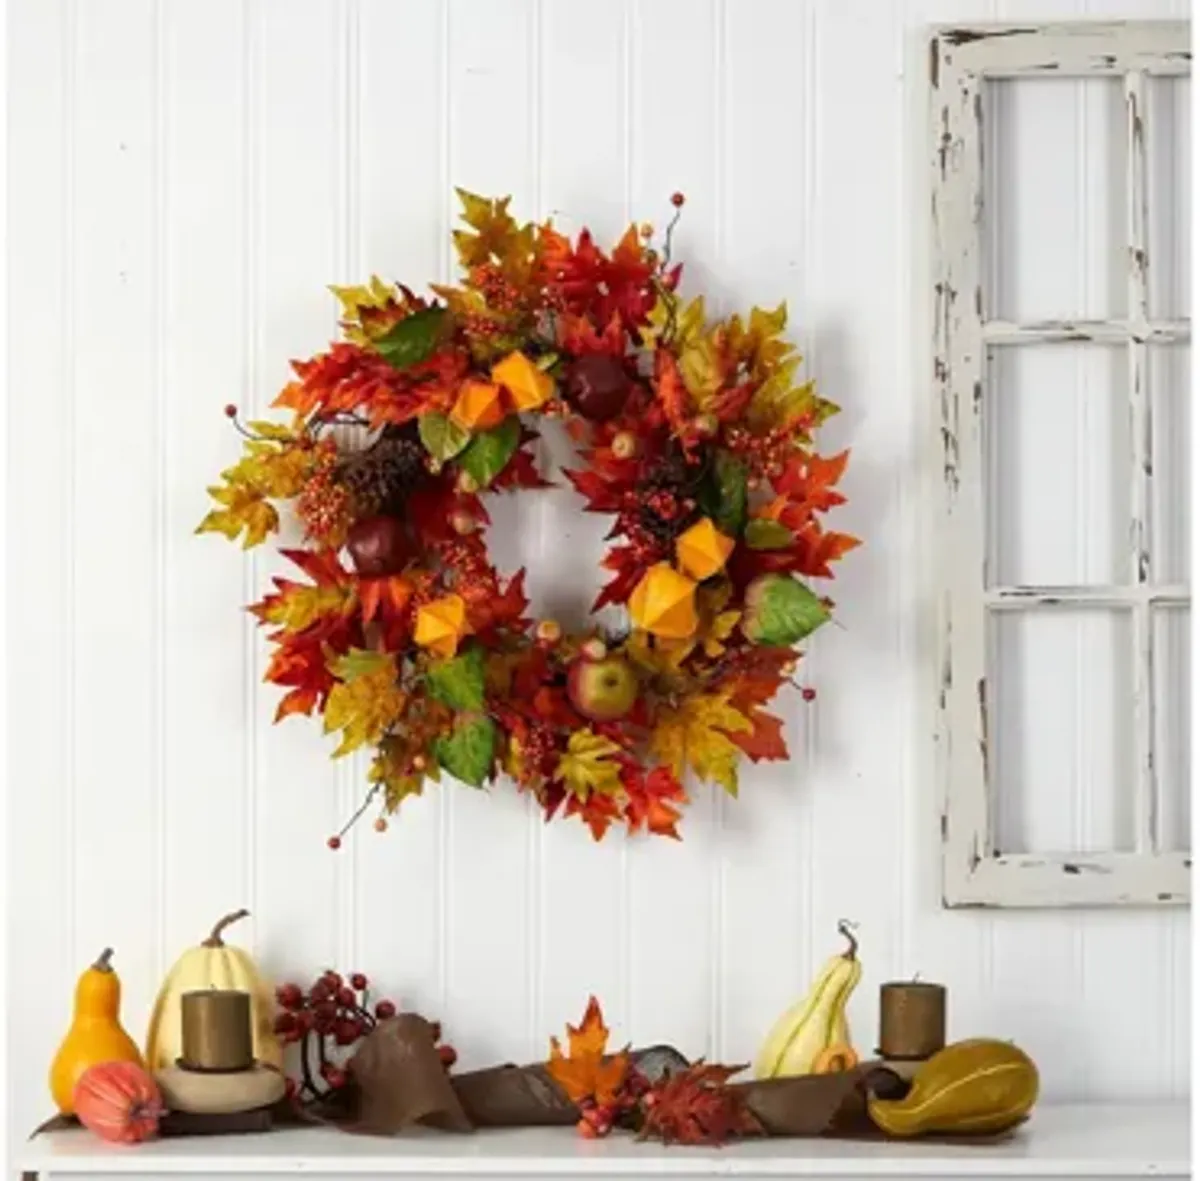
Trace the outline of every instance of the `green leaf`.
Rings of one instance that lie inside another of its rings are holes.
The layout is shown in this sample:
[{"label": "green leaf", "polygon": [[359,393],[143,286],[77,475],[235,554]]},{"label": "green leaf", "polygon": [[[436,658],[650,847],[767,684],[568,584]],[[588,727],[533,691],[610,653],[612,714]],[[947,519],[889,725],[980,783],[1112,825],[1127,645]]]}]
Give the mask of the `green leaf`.
[{"label": "green leaf", "polygon": [[484,650],[479,645],[471,645],[456,657],[431,664],[426,671],[426,683],[431,696],[440,702],[456,710],[481,711],[484,705]]},{"label": "green leaf", "polygon": [[385,333],[373,342],[374,347],[385,360],[395,368],[402,370],[426,360],[435,350],[440,340],[447,309],[440,307],[430,307],[416,312],[399,321]]},{"label": "green leaf", "polygon": [[511,415],[493,429],[476,435],[458,458],[459,466],[474,478],[480,488],[486,487],[505,467],[517,449],[520,441],[520,425],[516,415]]},{"label": "green leaf", "polygon": [[783,548],[791,544],[794,539],[792,532],[784,525],[778,521],[767,518],[754,518],[746,524],[743,536],[746,543],[753,550],[770,550]]},{"label": "green leaf", "polygon": [[829,610],[809,587],[787,574],[768,574],[755,579],[747,590],[745,611],[742,622],[743,633],[753,643],[769,646],[789,646],[809,635],[830,618]]},{"label": "green leaf", "polygon": [[490,718],[476,715],[458,719],[450,735],[437,738],[432,747],[436,759],[445,770],[465,784],[481,787],[491,769],[494,752],[496,727]]},{"label": "green leaf", "polygon": [[704,511],[721,531],[732,537],[739,537],[746,520],[747,504],[746,470],[743,463],[728,452],[718,450],[714,456],[713,466],[700,489],[699,500]]},{"label": "green leaf", "polygon": [[326,661],[330,671],[342,681],[349,682],[357,678],[377,671],[386,664],[390,663],[393,657],[388,653],[365,649],[352,648],[346,654]]},{"label": "green leaf", "polygon": [[457,455],[467,446],[471,439],[470,432],[457,424],[446,415],[434,410],[418,416],[418,430],[420,438],[427,452],[436,459],[446,461]]}]

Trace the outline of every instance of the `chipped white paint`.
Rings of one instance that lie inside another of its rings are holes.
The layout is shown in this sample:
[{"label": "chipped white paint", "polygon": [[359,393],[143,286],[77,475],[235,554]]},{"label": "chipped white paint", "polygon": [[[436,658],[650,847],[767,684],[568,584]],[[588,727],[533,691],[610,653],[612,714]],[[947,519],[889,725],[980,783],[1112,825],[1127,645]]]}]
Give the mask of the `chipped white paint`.
[{"label": "chipped white paint", "polygon": [[[1082,906],[1181,903],[1190,897],[1190,856],[1160,852],[1155,800],[1152,604],[1191,602],[1187,586],[1154,586],[1150,574],[1151,408],[1147,385],[1148,345],[1190,339],[1188,321],[1151,321],[1148,290],[1146,127],[1146,77],[1189,72],[1188,25],[1164,22],[940,29],[931,39],[934,377],[941,417],[943,491],[939,532],[942,556],[938,749],[943,793],[943,891],[948,906]],[[982,84],[986,78],[1046,76],[1122,76],[1127,116],[1127,311],[1124,319],[1017,323],[988,320],[979,272],[984,221]],[[1132,646],[1135,842],[1134,852],[1005,854],[996,847],[988,761],[988,621],[990,612],[1087,606],[1122,609],[1130,613]],[[1130,498],[1129,586],[991,586],[985,541],[984,409],[987,348],[1088,341],[1124,345],[1129,356]]]}]

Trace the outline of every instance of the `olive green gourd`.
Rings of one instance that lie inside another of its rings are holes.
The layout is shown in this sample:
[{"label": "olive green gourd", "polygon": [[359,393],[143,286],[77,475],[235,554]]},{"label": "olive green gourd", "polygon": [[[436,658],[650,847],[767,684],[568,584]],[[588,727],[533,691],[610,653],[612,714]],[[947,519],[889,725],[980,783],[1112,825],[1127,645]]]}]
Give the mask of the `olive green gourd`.
[{"label": "olive green gourd", "polygon": [[1039,1082],[1037,1068],[1027,1054],[1009,1042],[990,1039],[972,1039],[951,1044],[928,1059],[916,1070],[909,1093],[901,1100],[868,1099],[868,1111],[875,1124],[891,1136],[909,1137],[932,1133],[993,1134],[1006,1130],[1025,1119],[1037,1098]]}]

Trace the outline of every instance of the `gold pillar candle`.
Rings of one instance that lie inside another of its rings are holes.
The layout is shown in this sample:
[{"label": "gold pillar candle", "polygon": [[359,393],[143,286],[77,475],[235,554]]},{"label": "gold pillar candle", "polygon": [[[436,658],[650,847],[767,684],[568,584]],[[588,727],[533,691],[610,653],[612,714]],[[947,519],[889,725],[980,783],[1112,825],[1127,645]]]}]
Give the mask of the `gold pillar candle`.
[{"label": "gold pillar candle", "polygon": [[253,1053],[250,993],[237,990],[220,990],[215,988],[184,993],[181,998],[182,1044],[180,1065],[192,1070],[229,1072],[250,1069],[254,1062]]},{"label": "gold pillar candle", "polygon": [[883,983],[880,993],[879,1053],[883,1059],[915,1060],[927,1058],[946,1046],[946,990],[941,984],[915,981]]}]

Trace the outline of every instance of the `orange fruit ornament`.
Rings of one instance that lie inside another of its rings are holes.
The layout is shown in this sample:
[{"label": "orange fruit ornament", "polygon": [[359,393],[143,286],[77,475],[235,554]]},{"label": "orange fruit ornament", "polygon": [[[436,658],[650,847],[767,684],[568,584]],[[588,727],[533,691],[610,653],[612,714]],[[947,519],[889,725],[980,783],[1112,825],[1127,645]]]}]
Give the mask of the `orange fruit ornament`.
[{"label": "orange fruit ornament", "polygon": [[446,658],[454,656],[460,641],[470,630],[466,620],[465,602],[458,594],[449,594],[424,604],[417,609],[414,632],[414,641],[437,657]]},{"label": "orange fruit ornament", "polygon": [[487,430],[499,425],[505,416],[499,385],[475,379],[467,379],[460,385],[457,399],[450,413],[450,419],[466,431]]},{"label": "orange fruit ornament", "polygon": [[694,634],[698,626],[695,598],[696,583],[690,578],[678,572],[669,563],[661,562],[650,568],[634,590],[629,600],[630,615],[635,626],[663,639],[687,639]]},{"label": "orange fruit ornament", "polygon": [[520,351],[514,351],[493,366],[490,372],[492,381],[504,387],[515,410],[520,413],[538,408],[550,399],[554,386],[553,380]]},{"label": "orange fruit ornament", "polygon": [[676,557],[679,565],[686,574],[699,581],[709,578],[723,569],[735,545],[735,541],[719,531],[709,517],[703,517],[690,527],[676,539]]}]

